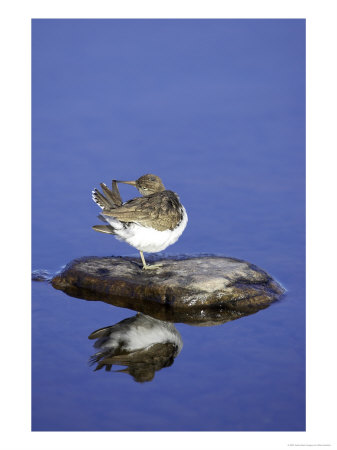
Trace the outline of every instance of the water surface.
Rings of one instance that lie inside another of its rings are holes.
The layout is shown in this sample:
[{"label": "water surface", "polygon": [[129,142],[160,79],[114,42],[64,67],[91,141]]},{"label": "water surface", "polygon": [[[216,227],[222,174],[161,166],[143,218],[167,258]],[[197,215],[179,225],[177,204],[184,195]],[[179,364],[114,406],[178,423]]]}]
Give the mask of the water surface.
[{"label": "water surface", "polygon": [[[111,431],[145,430],[162,431],[298,431],[305,429],[305,20],[33,20],[32,46],[33,82],[33,269],[45,269],[54,272],[74,258],[82,256],[133,255],[135,250],[109,236],[94,232],[91,228],[97,221],[98,207],[91,201],[91,190],[102,181],[109,183],[112,178],[134,179],[146,173],[159,174],[167,188],[178,192],[189,216],[188,226],[179,241],[166,250],[171,254],[215,253],[247,260],[267,271],[287,288],[287,297],[262,311],[218,326],[200,327],[179,323],[174,324],[182,338],[183,348],[172,364],[157,371],[151,381],[140,383],[127,373],[93,369],[88,363],[95,350],[88,336],[97,329],[114,324],[136,313],[100,302],[93,302],[72,298],[44,283],[33,282],[32,365],[32,430]],[[122,197],[126,199],[137,194],[132,186],[121,186]]]}]

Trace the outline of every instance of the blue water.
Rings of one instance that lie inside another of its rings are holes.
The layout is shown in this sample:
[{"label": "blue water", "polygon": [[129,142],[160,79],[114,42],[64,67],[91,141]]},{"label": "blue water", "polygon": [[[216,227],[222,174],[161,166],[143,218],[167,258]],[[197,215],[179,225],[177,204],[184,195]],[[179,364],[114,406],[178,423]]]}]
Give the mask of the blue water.
[{"label": "blue water", "polygon": [[[33,268],[54,271],[79,256],[134,255],[136,250],[90,228],[97,223],[98,206],[91,201],[91,190],[102,182],[110,183],[111,179],[134,179],[146,173],[159,174],[167,188],[178,192],[189,216],[188,226],[179,241],[167,249],[169,254],[216,253],[247,260],[267,271],[286,287],[288,293],[281,301],[258,313],[218,326],[200,327],[176,323],[185,346],[171,366],[157,371],[152,382],[139,383],[126,373],[94,371],[87,361],[95,351],[88,337],[93,331],[134,315],[133,311],[70,297],[46,283],[33,282],[32,307],[32,430],[44,430],[263,431],[305,431],[305,20],[33,20],[32,30],[33,102],[32,114]],[[127,199],[138,194],[132,186],[121,186],[122,198]]]}]

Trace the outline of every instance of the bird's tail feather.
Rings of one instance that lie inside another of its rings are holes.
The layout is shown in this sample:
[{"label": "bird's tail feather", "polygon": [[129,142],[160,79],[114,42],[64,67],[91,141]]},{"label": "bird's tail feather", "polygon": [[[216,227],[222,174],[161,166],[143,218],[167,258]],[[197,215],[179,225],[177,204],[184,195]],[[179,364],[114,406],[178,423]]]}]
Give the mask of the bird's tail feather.
[{"label": "bird's tail feather", "polygon": [[92,227],[95,231],[96,231],[109,234],[115,234],[114,228],[112,226],[108,225],[96,225]]}]

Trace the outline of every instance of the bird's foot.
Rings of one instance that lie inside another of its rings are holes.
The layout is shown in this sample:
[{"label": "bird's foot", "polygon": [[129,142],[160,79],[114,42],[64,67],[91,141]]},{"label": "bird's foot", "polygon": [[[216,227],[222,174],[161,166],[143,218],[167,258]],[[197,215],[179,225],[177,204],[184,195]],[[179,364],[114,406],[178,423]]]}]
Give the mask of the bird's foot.
[{"label": "bird's foot", "polygon": [[140,251],[141,260],[143,264],[143,270],[155,269],[162,266],[162,264],[161,263],[150,265],[147,264],[144,257],[143,251]]},{"label": "bird's foot", "polygon": [[164,265],[160,263],[156,263],[158,264],[148,265],[149,264],[143,265],[143,270],[150,270],[159,268],[163,266]]}]

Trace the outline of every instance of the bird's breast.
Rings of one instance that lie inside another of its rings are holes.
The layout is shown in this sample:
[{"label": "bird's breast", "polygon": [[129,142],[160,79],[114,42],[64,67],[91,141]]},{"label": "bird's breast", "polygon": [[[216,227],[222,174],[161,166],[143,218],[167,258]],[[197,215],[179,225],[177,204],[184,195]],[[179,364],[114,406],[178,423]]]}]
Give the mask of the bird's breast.
[{"label": "bird's breast", "polygon": [[139,250],[147,252],[158,252],[163,250],[177,241],[186,227],[188,220],[187,214],[185,209],[182,205],[182,218],[179,224],[172,230],[168,229],[161,231],[156,230],[155,228],[143,226],[137,223],[129,223],[127,227],[122,227],[116,231],[117,238],[125,242]]}]

